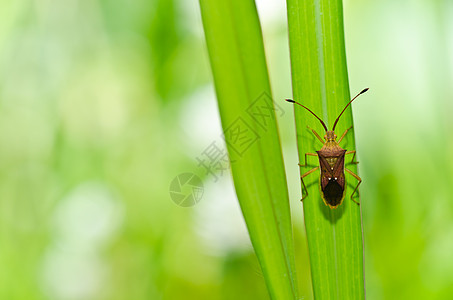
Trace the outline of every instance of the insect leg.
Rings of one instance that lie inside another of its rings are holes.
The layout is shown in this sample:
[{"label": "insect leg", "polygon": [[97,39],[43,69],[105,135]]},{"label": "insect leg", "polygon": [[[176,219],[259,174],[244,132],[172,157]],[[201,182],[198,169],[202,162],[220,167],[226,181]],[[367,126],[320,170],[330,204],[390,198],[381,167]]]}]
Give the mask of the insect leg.
[{"label": "insect leg", "polygon": [[311,130],[318,140],[323,144],[325,143],[318,133],[313,129],[308,126],[306,127],[310,130]]},{"label": "insect leg", "polygon": [[352,126],[347,129],[345,131],[341,136],[339,140],[338,141],[338,145],[340,143],[347,133],[352,127]]},{"label": "insect leg", "polygon": [[346,155],[349,154],[353,154],[353,156],[350,163],[354,164],[358,164],[358,163],[356,160],[354,163],[354,159],[356,155],[356,151],[354,150],[350,150],[352,151],[348,151],[344,154]]},{"label": "insect leg", "polygon": [[354,200],[353,197],[362,181],[362,179],[357,175],[348,169],[346,167],[345,170],[346,171],[351,175],[358,180],[358,183],[353,192],[351,195],[351,200],[360,205],[360,203]]},{"label": "insect leg", "polygon": [[[302,197],[301,201],[302,201],[308,196],[308,192],[304,182],[303,178],[319,169],[319,165],[318,167],[316,167],[308,171],[301,176],[301,180],[303,187],[302,193]],[[303,195],[304,193],[304,189],[305,191],[305,196]]]},{"label": "insect leg", "polygon": [[318,154],[316,153],[305,153],[305,163],[304,165],[298,164],[300,167],[306,167],[307,165],[307,156],[318,156]]}]

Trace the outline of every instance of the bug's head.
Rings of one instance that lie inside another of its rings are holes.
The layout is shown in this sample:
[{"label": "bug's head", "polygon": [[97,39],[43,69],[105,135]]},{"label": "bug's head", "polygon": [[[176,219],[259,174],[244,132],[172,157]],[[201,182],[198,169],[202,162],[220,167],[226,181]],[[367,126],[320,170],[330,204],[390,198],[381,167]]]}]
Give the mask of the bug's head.
[{"label": "bug's head", "polygon": [[363,90],[353,98],[350,101],[345,107],[339,115],[335,121],[331,131],[329,131],[327,127],[323,121],[314,113],[309,109],[303,105],[291,99],[287,99],[285,100],[291,103],[294,103],[304,108],[310,112],[312,114],[320,121],[326,132],[326,133],[325,137],[326,141],[334,141],[336,140],[336,136],[334,132],[336,126],[341,116],[348,106],[360,95],[368,91],[368,88],[366,88]]},{"label": "bug's head", "polygon": [[327,143],[328,142],[335,142],[337,137],[337,136],[332,129],[332,131],[327,130],[329,131],[326,131],[326,135],[324,137]]}]

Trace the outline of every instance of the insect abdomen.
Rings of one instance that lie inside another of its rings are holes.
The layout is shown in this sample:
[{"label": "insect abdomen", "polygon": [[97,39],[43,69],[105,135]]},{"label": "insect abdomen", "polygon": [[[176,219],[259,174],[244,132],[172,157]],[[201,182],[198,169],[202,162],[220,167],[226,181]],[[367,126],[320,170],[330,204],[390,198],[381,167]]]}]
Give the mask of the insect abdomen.
[{"label": "insect abdomen", "polygon": [[325,202],[325,204],[332,208],[335,208],[341,204],[344,198],[344,191],[343,189],[337,181],[330,181],[325,187],[322,192],[323,192],[323,198]]}]

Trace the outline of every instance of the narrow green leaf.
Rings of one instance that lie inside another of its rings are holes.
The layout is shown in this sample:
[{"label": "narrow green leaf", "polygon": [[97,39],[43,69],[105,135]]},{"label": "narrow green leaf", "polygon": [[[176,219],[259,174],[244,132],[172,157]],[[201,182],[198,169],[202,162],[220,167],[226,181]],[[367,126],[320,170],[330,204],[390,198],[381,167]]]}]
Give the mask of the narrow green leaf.
[{"label": "narrow green leaf", "polygon": [[228,149],[235,188],[252,243],[260,263],[269,292],[273,299],[296,299],[296,288],[294,254],[288,195],[281,149],[276,123],[265,57],[261,30],[254,0],[232,0],[228,1],[208,0],[200,0],[203,23],[215,84],[222,124]]},{"label": "narrow green leaf", "polygon": [[[305,105],[325,121],[330,130],[334,121],[350,99],[345,52],[342,5],[342,0],[287,0],[293,91],[294,99]],[[350,199],[352,192],[357,184],[357,180],[346,173],[346,195],[342,205],[335,209],[331,209],[324,204],[319,189],[319,180],[320,172],[316,171],[304,179],[309,193],[303,204],[306,229],[308,241],[314,293],[316,299],[364,299],[363,254],[361,220],[361,208]],[[323,137],[324,129],[316,118],[301,107],[296,106],[295,111],[299,157],[300,161],[304,162],[304,153],[318,151],[322,145],[307,128],[307,125],[315,129]],[[349,107],[341,118],[336,128],[336,133],[339,137],[349,127],[353,125],[352,112]],[[351,129],[341,144],[342,148],[355,151],[354,135]],[[313,167],[319,164],[317,157],[309,157],[309,162]],[[356,166],[348,163],[345,167],[356,173]],[[301,175],[311,168],[301,168]],[[346,164],[352,159],[352,155],[346,159]]]}]

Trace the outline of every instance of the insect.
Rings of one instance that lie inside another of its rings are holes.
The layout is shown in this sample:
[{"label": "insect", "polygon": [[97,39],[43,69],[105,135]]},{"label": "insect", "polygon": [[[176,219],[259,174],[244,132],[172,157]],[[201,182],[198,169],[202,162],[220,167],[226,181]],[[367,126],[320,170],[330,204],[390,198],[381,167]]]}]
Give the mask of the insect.
[{"label": "insect", "polygon": [[350,101],[341,112],[335,121],[332,130],[329,130],[325,124],[318,116],[305,106],[291,99],[286,99],[286,101],[296,104],[306,109],[320,121],[326,132],[324,137],[325,142],[314,129],[309,128],[315,136],[323,145],[321,149],[315,153],[305,153],[305,164],[299,166],[307,168],[307,156],[317,156],[319,159],[319,165],[303,174],[301,178],[305,195],[302,195],[302,201],[308,196],[308,192],[304,182],[303,178],[321,168],[320,181],[321,194],[324,203],[332,209],[336,208],[343,203],[345,195],[345,171],[354,177],[358,182],[351,196],[351,200],[358,204],[361,204],[353,199],[353,197],[362,181],[360,177],[345,167],[345,156],[353,153],[351,163],[358,164],[354,160],[356,154],[355,150],[348,151],[338,146],[352,126],[348,128],[336,142],[337,137],[334,131],[339,119],[348,106],[360,95],[368,91],[368,87],[354,97]]}]

